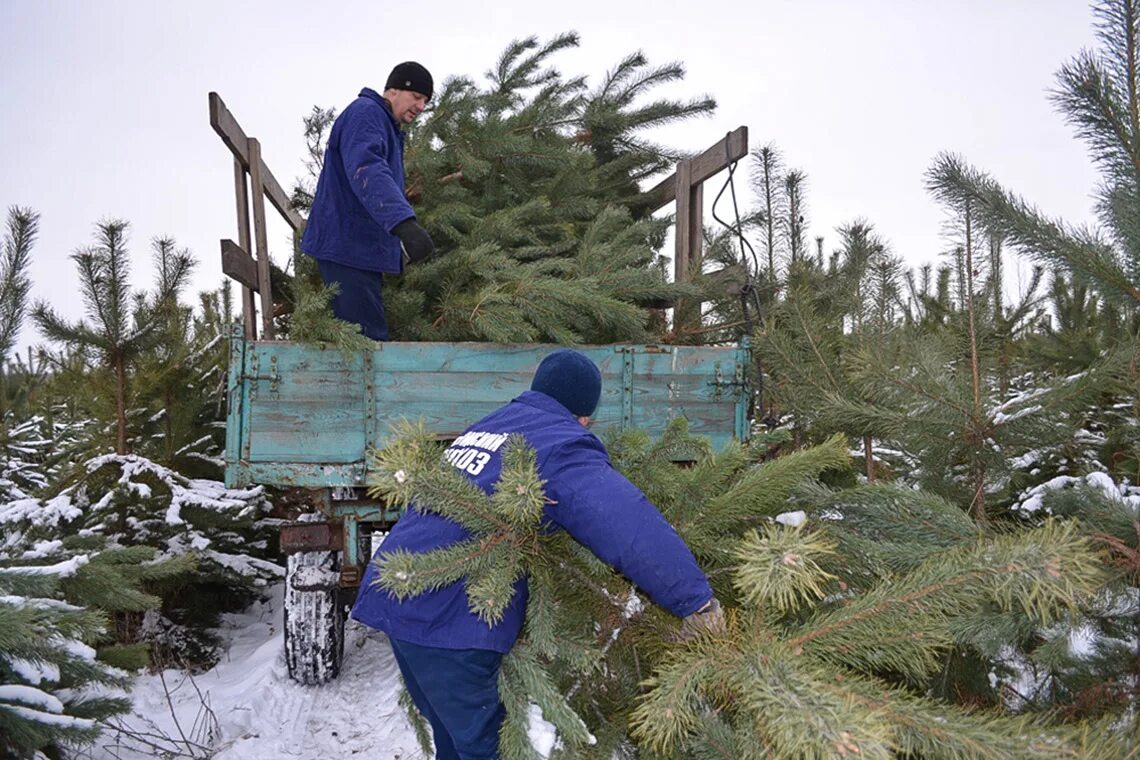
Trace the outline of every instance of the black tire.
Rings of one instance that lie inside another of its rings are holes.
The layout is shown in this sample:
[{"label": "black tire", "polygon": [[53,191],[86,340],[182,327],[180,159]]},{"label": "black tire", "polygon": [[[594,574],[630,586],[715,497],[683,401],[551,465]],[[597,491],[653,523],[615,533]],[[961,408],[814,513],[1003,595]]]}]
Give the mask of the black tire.
[{"label": "black tire", "polygon": [[340,568],[340,553],[335,551],[298,552],[287,557],[286,582],[284,608],[284,629],[285,657],[290,679],[311,686],[326,683],[338,677],[343,656],[345,617],[339,599],[337,584]]}]

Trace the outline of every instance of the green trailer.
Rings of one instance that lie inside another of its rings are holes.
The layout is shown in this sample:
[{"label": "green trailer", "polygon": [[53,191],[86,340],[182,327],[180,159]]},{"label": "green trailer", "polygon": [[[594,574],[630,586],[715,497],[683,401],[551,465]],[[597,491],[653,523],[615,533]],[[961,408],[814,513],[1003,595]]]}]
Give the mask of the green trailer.
[{"label": "green trailer", "polygon": [[[281,549],[287,555],[286,650],[291,675],[302,682],[319,683],[337,675],[342,644],[344,608],[351,602],[376,542],[400,515],[389,506],[366,496],[368,451],[383,446],[393,424],[401,419],[420,420],[439,440],[451,440],[476,420],[527,389],[539,361],[558,346],[469,343],[378,343],[373,350],[347,354],[335,349],[284,341],[248,341],[238,328],[231,340],[226,449],[226,484],[232,488],[258,484],[287,490],[293,502],[308,510],[302,521],[281,528]],[[580,347],[602,369],[603,392],[591,429],[600,435],[612,430],[639,429],[658,436],[674,418],[684,417],[693,433],[709,437],[714,446],[748,438],[750,393],[747,381],[750,353],[746,337],[736,346],[609,345]]]},{"label": "green trailer", "polygon": [[[454,438],[471,423],[527,389],[539,361],[559,345],[422,342],[385,342],[368,351],[347,354],[331,348],[281,341],[248,341],[236,330],[231,343],[227,436],[226,481],[236,487],[257,483],[299,488],[359,487],[365,485],[367,449],[383,445],[393,423],[402,418],[420,419],[441,439]],[[641,429],[657,435],[676,417],[686,417],[692,433],[709,437],[715,447],[748,435],[745,369],[749,363],[748,338],[733,346],[614,345],[578,347],[603,371],[603,393],[591,426],[594,431]]]},{"label": "green trailer", "polygon": [[[359,353],[275,339],[266,225],[266,199],[298,236],[304,224],[261,157],[259,142],[245,133],[216,93],[209,93],[210,123],[233,154],[239,240],[222,240],[222,270],[242,285],[243,320],[231,337],[226,444],[226,484],[234,488],[258,484],[282,490],[283,500],[300,508],[300,520],[281,528],[281,549],[287,556],[285,612],[286,657],[291,677],[305,683],[320,683],[337,676],[342,651],[344,615],[376,544],[399,516],[390,506],[367,497],[369,451],[383,446],[393,423],[400,419],[421,420],[439,440],[453,439],[476,420],[526,390],[540,360],[558,346],[428,342],[420,343],[384,342]],[[692,432],[709,438],[714,446],[749,437],[751,351],[746,337],[728,346],[616,345],[578,347],[601,367],[604,391],[591,428],[600,435],[612,430],[639,429],[658,436],[674,418],[685,417]],[[747,153],[747,131],[742,127],[687,164],[684,169],[649,192],[662,204],[678,199],[679,228],[700,230],[700,182]],[[677,277],[687,278],[687,262],[699,255],[700,235],[678,235]]]}]

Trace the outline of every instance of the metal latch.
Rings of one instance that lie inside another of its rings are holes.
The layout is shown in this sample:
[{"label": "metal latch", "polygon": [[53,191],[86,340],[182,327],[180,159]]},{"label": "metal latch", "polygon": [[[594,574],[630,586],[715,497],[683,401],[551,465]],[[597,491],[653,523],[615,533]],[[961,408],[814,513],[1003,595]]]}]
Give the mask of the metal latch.
[{"label": "metal latch", "polygon": [[735,366],[732,379],[726,379],[726,378],[719,361],[714,364],[714,377],[706,384],[714,388],[713,394],[713,398],[718,400],[722,398],[722,389],[740,389],[744,384],[743,373],[739,364]]}]

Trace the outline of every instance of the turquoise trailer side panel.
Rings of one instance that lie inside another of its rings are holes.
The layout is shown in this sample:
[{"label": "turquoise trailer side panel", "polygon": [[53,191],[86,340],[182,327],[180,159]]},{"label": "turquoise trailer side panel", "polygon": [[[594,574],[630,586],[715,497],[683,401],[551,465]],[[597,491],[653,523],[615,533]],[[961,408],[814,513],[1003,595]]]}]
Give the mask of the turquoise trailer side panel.
[{"label": "turquoise trailer side panel", "polygon": [[[238,333],[232,340],[227,431],[227,484],[234,487],[255,483],[316,488],[364,483],[366,450],[383,445],[393,423],[401,418],[420,419],[440,438],[454,438],[472,422],[527,389],[539,360],[558,346],[467,343],[378,343],[376,349],[348,356],[335,349],[280,341],[246,342]],[[740,346],[714,347],[623,345],[582,347],[603,372],[603,395],[591,428],[596,432],[637,428],[659,435],[671,419],[684,415],[694,433],[708,436],[716,447],[748,435],[746,413],[749,396],[744,381],[749,354],[746,342]]]}]

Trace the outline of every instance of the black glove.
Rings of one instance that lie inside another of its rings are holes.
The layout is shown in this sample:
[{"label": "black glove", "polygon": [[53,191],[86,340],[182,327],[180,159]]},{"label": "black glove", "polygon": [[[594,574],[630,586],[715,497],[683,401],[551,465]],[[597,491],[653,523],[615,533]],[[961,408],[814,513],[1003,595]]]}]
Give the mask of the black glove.
[{"label": "black glove", "polygon": [[417,264],[429,258],[435,251],[434,243],[425,229],[413,217],[405,220],[396,225],[392,230],[392,234],[396,236],[401,242],[406,264]]}]

